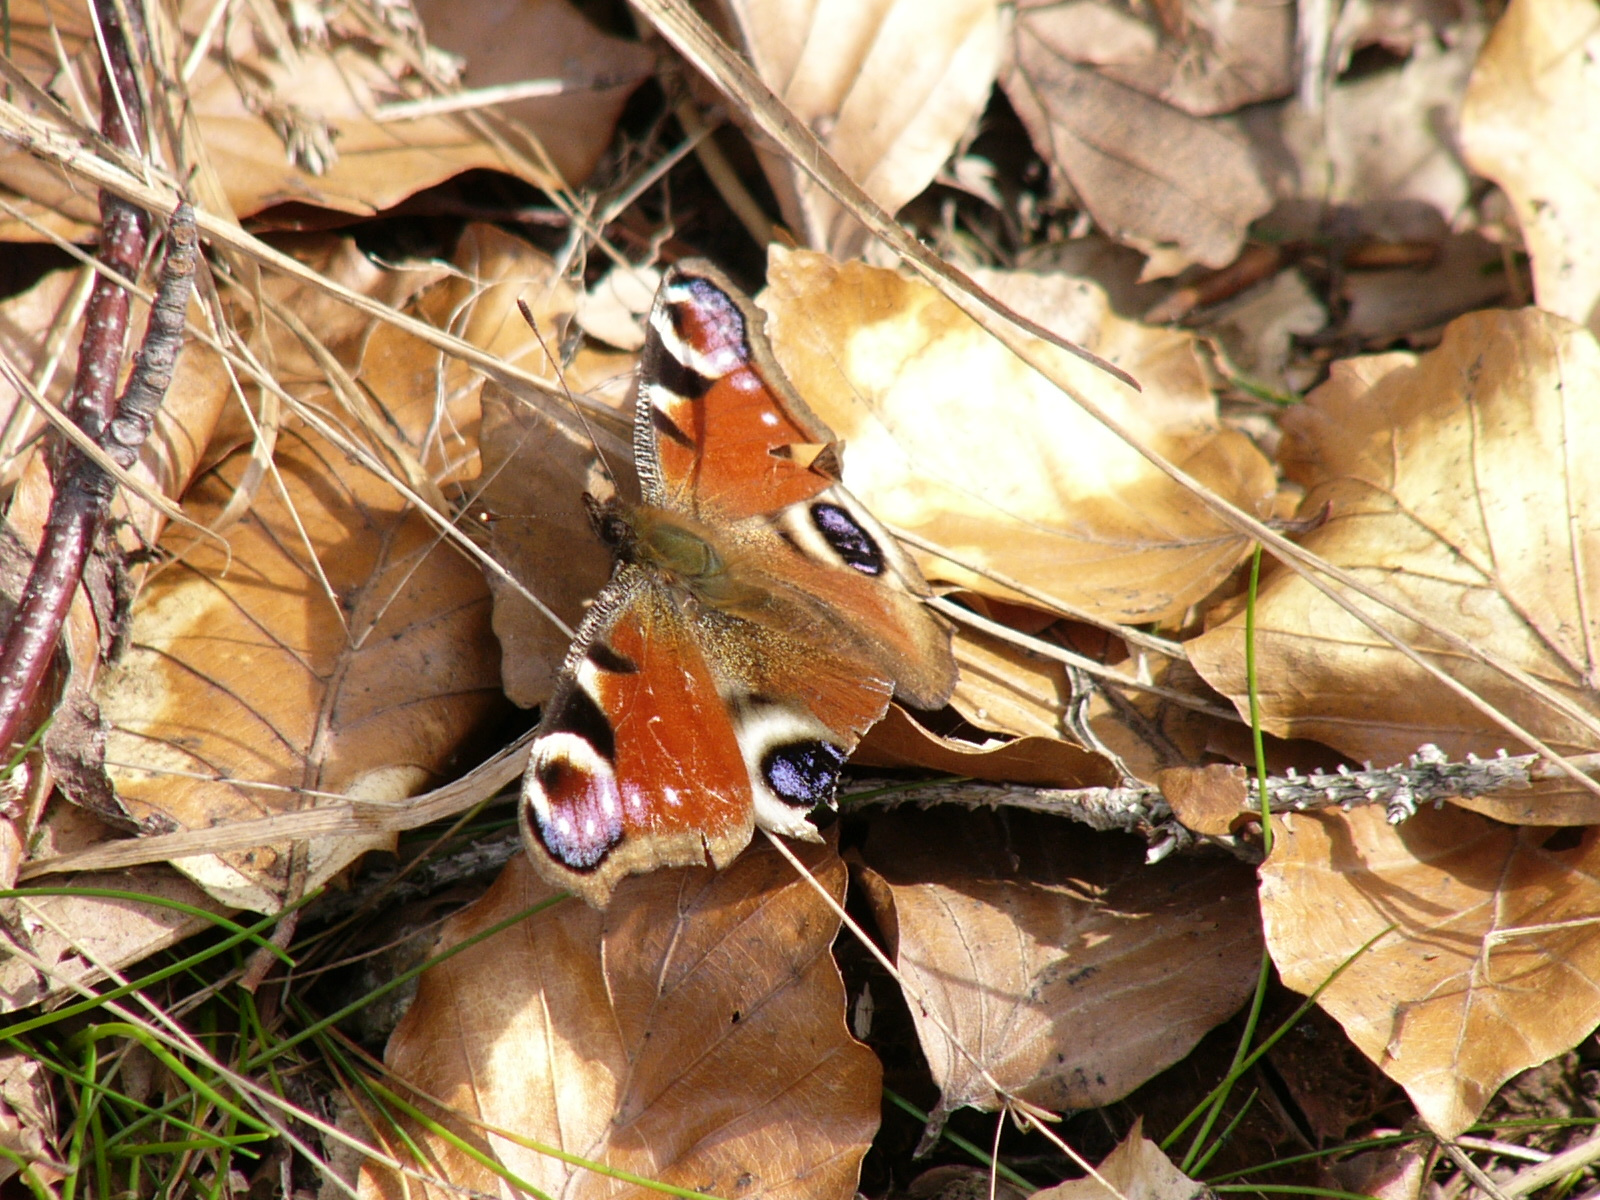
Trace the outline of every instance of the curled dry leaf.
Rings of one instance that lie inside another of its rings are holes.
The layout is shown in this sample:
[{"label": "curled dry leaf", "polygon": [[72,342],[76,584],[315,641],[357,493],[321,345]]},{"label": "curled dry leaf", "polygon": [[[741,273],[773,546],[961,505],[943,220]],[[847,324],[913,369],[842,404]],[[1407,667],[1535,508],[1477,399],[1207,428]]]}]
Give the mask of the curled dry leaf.
[{"label": "curled dry leaf", "polygon": [[[1241,1005],[1254,983],[1261,950],[1250,869],[1232,860],[1189,858],[1147,866],[1136,839],[1086,833],[1081,827],[1028,813],[960,813],[938,808],[927,813],[893,813],[875,823],[865,850],[863,882],[907,986],[909,1006],[941,1097],[934,1121],[965,1105],[993,1109],[1001,1103],[983,1071],[1010,1094],[1049,1109],[1096,1107],[1117,1099],[1185,1056],[1202,1036]],[[934,1014],[956,1037],[959,1049],[933,1021]]]},{"label": "curled dry leaf", "polygon": [[[622,882],[605,914],[572,900],[545,910],[432,968],[422,978],[417,998],[391,1038],[385,1061],[398,1076],[451,1111],[433,1113],[542,1195],[578,1197],[616,1195],[617,1182],[530,1149],[527,1140],[669,1184],[724,1196],[853,1197],[862,1157],[877,1127],[881,1072],[874,1056],[844,1028],[844,987],[828,950],[840,922],[818,894],[772,848],[758,844],[720,874],[706,869],[663,871]],[[435,1134],[412,1133],[427,1156],[425,1171],[456,1186],[419,1188],[369,1166],[363,1176],[363,1197],[455,1196],[460,1185],[498,1194],[502,1184]],[[451,920],[442,934],[441,950],[554,896],[519,854],[484,899]],[[829,847],[803,847],[798,853],[835,897],[843,892],[844,866]]]},{"label": "curled dry leaf", "polygon": [[1592,6],[1582,0],[1511,0],[1478,57],[1461,111],[1461,145],[1469,165],[1495,182],[1510,196],[1532,263],[1535,293],[1539,306],[1600,331],[1600,186],[1588,157],[1575,149],[1586,145],[1600,115],[1600,74],[1594,66],[1600,54],[1600,33]]},{"label": "curled dry leaf", "polygon": [[51,1083],[52,1077],[46,1066],[34,1055],[12,1052],[0,1057],[0,1163],[0,1186],[25,1170],[29,1171],[28,1183],[35,1194],[46,1193],[71,1170],[63,1161],[58,1139],[59,1134]]},{"label": "curled dry leaf", "polygon": [[995,741],[982,747],[931,733],[897,706],[892,706],[883,720],[871,730],[850,760],[857,765],[942,771],[959,778],[994,781],[1032,787],[1077,788],[1118,786],[1122,781],[1113,764],[1104,757],[1057,737],[1021,736],[1009,741]]},{"label": "curled dry leaf", "polygon": [[1476,1119],[1491,1096],[1508,1078],[1577,1044],[1600,1023],[1600,944],[1594,925],[1600,904],[1600,832],[1508,826],[1457,809],[1425,810],[1396,828],[1376,806],[1339,813],[1296,814],[1280,824],[1272,854],[1261,869],[1261,904],[1268,945],[1285,984],[1307,994],[1325,985],[1318,1001],[1368,1057],[1403,1087],[1430,1128],[1453,1137]]},{"label": "curled dry leaf", "polygon": [[[1042,6],[1017,18],[999,81],[1042,157],[1050,164],[1055,192],[1063,199],[1075,196],[1105,234],[1153,255],[1160,251],[1158,274],[1174,274],[1193,261],[1220,269],[1239,254],[1249,223],[1271,208],[1272,195],[1246,140],[1223,118],[1196,117],[1092,67],[1080,65],[1070,57],[1081,52],[1057,27],[1060,9]],[[1087,5],[1065,5],[1068,14]]]},{"label": "curled dry leaf", "polygon": [[[574,94],[510,106],[509,115],[525,122],[547,157],[536,158],[508,149],[514,138],[487,135],[471,114],[449,113],[386,121],[375,115],[381,105],[435,94],[411,66],[417,47],[399,40],[385,48],[372,25],[335,20],[326,43],[296,44],[270,5],[232,8],[187,85],[187,99],[201,134],[199,141],[238,218],[290,201],[364,215],[392,206],[409,195],[473,168],[497,168],[549,188],[584,180],[603,151],[631,89],[649,71],[650,55],[635,43],[601,34],[562,0],[522,0],[507,6],[422,5],[455,13],[446,29],[447,43],[472,52],[486,46],[515,47],[516,71],[496,60],[468,67],[467,85],[555,76],[572,81]],[[99,62],[86,5],[51,5],[27,0],[9,7],[8,54],[37,83],[69,96],[94,96]],[[98,224],[93,191],[74,187],[63,174],[16,148],[0,156],[0,184],[29,201],[32,214],[63,235],[79,236]],[[178,16],[186,52],[215,9],[210,0],[186,0]],[[0,224],[4,240],[36,240],[40,234],[18,218]],[[495,25],[485,36],[461,12]],[[172,78],[179,64],[166,64]]]},{"label": "curled dry leaf", "polygon": [[[847,5],[771,0],[724,0],[725,7],[757,72],[801,122],[814,129],[840,166],[890,214],[924,190],[984,110],[998,67],[1001,18],[996,0],[863,0]],[[867,230],[806,172],[784,156],[761,152],[763,166],[787,221],[804,244],[847,259],[861,253]]]},{"label": "curled dry leaf", "polygon": [[[861,264],[838,264],[820,255],[773,250],[763,299],[776,354],[800,390],[845,443],[845,482],[880,518],[941,546],[959,559],[1000,572],[1104,618],[1131,623],[1175,618],[1224,579],[1247,549],[1240,537],[929,287]],[[1091,283],[1043,276],[984,277],[986,285],[1008,284],[1008,299],[1029,290],[1052,307],[1051,328],[1140,378],[1143,394],[1048,344],[1035,349],[1078,387],[1216,492],[1250,511],[1266,512],[1277,488],[1272,467],[1244,436],[1220,428],[1189,335],[1120,320]],[[923,558],[924,574],[993,595],[1002,589],[939,558]]]},{"label": "curled dry leaf", "polygon": [[1036,1200],[1190,1200],[1211,1195],[1209,1189],[1186,1176],[1156,1144],[1142,1136],[1142,1117],[1127,1136],[1098,1166],[1099,1180],[1091,1176],[1071,1181],[1034,1193]]},{"label": "curled dry leaf", "polygon": [[[477,418],[478,378],[414,339],[381,325],[350,341],[352,390],[329,391],[324,379],[297,389],[309,403],[347,417],[351,440],[391,468],[379,476],[311,427],[292,424],[279,436],[273,472],[246,518],[228,531],[232,563],[215,543],[175,529],[166,544],[184,554],[155,577],[136,602],[129,650],[104,687],[102,704],[114,727],[107,754],[120,797],[135,817],[156,814],[191,829],[291,810],[315,802],[306,793],[328,792],[398,803],[430,785],[500,700],[487,594],[480,572],[395,490],[393,472],[425,485],[468,467]],[[521,243],[494,231],[475,230],[462,240],[453,275],[414,301],[418,314],[515,359],[533,339],[513,307],[518,294],[548,281],[548,266]],[[372,844],[359,839],[313,846],[300,862],[280,847],[182,861],[184,870],[235,905],[271,910],[298,886],[313,886]],[[208,525],[226,508],[247,469],[248,451],[240,449],[217,466],[185,499],[191,518]]]},{"label": "curled dry leaf", "polygon": [[[1589,716],[1589,724],[1554,709],[1519,683],[1469,659],[1430,631],[1360,600],[1359,606],[1430,661],[1562,753],[1594,751],[1600,617],[1593,604],[1593,580],[1600,576],[1600,482],[1590,465],[1600,457],[1600,421],[1589,398],[1600,392],[1600,349],[1587,331],[1547,312],[1527,311],[1470,314],[1449,325],[1439,348],[1419,358],[1397,353],[1335,364],[1331,380],[1284,418],[1286,472],[1309,489],[1301,513],[1330,516],[1301,540],[1305,548],[1408,604],[1430,622],[1521,668]],[[1263,585],[1257,607],[1259,693],[1264,725],[1274,735],[1321,740],[1360,762],[1394,763],[1432,742],[1453,758],[1493,753],[1513,742],[1501,728],[1299,577],[1279,569]],[[1563,778],[1470,803],[1502,819],[1552,824],[1600,822],[1600,797]],[[1243,613],[1187,644],[1191,660],[1203,676],[1247,712]]]}]

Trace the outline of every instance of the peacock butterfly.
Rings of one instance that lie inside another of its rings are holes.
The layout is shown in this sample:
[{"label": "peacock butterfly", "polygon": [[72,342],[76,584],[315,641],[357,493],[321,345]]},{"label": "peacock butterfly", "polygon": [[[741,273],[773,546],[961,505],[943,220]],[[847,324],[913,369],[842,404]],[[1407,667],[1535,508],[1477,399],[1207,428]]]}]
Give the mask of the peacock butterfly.
[{"label": "peacock butterfly", "polygon": [[522,785],[521,824],[528,852],[545,879],[603,908],[621,877],[669,865],[725,865],[749,843],[755,825],[798,839],[819,839],[806,815],[831,800],[844,761],[895,696],[921,709],[942,706],[954,688],[956,669],[947,625],[920,602],[929,592],[916,566],[884,528],[840,483],[840,445],[779,370],[763,332],[764,317],[719,271],[704,262],[684,261],[666,272],[654,301],[640,363],[633,445],[642,504],[586,499],[593,527],[614,555],[613,575],[586,614],[543,715]]}]

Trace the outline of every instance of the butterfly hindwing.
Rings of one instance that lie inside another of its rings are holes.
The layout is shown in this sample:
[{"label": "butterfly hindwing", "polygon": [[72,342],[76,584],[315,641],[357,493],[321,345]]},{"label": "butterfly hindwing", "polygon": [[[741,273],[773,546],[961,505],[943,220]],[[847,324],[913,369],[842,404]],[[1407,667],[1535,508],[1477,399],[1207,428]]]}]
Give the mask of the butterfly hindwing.
[{"label": "butterfly hindwing", "polygon": [[634,871],[664,866],[726,863],[748,842],[754,820],[748,768],[718,689],[690,625],[642,572],[625,567],[605,589],[582,626],[556,692],[546,708],[524,780],[525,834],[537,861],[564,886],[602,907],[618,879]]}]

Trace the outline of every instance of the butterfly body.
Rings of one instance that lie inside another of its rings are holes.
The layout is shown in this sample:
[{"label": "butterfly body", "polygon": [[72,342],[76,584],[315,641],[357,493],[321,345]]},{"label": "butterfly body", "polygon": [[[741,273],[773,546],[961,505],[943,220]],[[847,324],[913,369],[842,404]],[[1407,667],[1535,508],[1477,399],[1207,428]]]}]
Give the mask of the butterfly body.
[{"label": "butterfly body", "polygon": [[590,502],[591,520],[614,556],[615,572],[584,620],[543,717],[524,780],[523,831],[531,857],[547,879],[603,907],[621,876],[655,867],[729,862],[747,843],[755,826],[815,841],[809,810],[830,800],[841,767],[863,733],[884,714],[892,695],[924,709],[943,705],[955,683],[948,628],[919,603],[927,589],[910,558],[840,483],[838,443],[787,383],[766,345],[759,312],[707,264],[683,263],[668,272],[658,293],[641,364],[634,449],[644,503]]}]

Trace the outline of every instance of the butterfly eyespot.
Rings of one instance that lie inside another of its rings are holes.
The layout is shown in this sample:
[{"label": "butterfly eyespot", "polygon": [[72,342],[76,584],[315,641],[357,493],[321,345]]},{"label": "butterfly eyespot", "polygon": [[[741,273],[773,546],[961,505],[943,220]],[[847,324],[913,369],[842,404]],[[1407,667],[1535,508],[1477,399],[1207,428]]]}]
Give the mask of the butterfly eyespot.
[{"label": "butterfly eyespot", "polygon": [[821,740],[790,743],[772,747],[762,756],[761,775],[775,796],[789,805],[809,809],[830,801],[846,756],[839,746]]},{"label": "butterfly eyespot", "polygon": [[819,501],[809,507],[810,516],[818,531],[834,551],[847,565],[869,576],[879,576],[884,572],[885,563],[882,550],[864,527],[843,506]]},{"label": "butterfly eyespot", "polygon": [[623,813],[616,777],[609,763],[599,758],[590,744],[570,733],[555,733],[540,741],[524,784],[524,813],[527,831],[550,858],[573,872],[591,872],[599,866],[624,837]]}]

